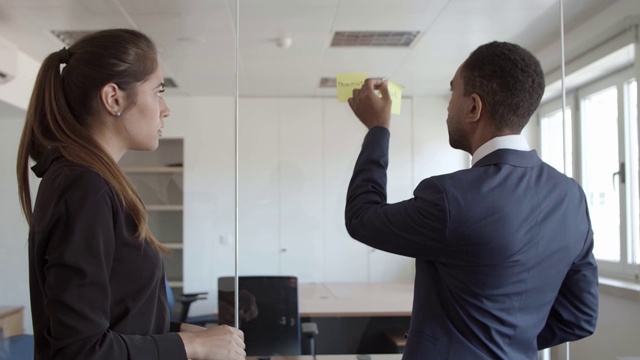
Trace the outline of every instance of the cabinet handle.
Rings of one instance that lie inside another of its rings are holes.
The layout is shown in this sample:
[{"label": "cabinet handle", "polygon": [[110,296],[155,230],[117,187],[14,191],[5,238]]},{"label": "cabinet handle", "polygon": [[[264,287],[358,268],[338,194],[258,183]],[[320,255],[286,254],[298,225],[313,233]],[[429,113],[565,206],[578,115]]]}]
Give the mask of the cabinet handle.
[{"label": "cabinet handle", "polygon": [[281,248],[280,252],[283,253],[287,252],[288,249],[286,248]]}]

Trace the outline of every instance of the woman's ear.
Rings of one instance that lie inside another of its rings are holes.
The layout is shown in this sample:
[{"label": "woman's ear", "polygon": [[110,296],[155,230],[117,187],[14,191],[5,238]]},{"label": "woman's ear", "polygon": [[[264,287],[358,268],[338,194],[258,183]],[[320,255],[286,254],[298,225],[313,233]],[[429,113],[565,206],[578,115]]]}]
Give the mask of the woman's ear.
[{"label": "woman's ear", "polygon": [[123,110],[124,104],[124,94],[115,83],[109,83],[102,87],[100,94],[100,103],[102,107],[107,112],[112,115],[116,116],[120,116]]},{"label": "woman's ear", "polygon": [[467,122],[475,122],[479,120],[482,113],[483,108],[483,104],[481,99],[478,94],[474,93],[469,96],[469,109],[467,113],[468,114],[467,118]]}]

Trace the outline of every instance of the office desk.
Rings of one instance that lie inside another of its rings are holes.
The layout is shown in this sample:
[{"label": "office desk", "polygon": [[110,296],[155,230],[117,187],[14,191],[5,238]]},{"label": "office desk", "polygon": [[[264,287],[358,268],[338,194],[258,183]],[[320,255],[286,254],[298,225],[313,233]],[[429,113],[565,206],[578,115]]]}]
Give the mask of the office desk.
[{"label": "office desk", "polygon": [[4,338],[25,333],[24,332],[24,322],[23,307],[0,306],[0,332]]},{"label": "office desk", "polygon": [[299,311],[301,317],[407,317],[411,315],[413,296],[413,283],[298,283],[299,297]]},{"label": "office desk", "polygon": [[[358,360],[358,355],[317,355],[315,360]],[[402,354],[374,354],[370,356],[370,360],[399,360],[402,358]],[[313,360],[314,358],[309,355],[305,355],[301,356],[272,356],[269,360]],[[258,360],[260,357],[247,357],[247,360]]]},{"label": "office desk", "polygon": [[[394,352],[395,346],[383,334],[390,330],[402,333],[408,331],[413,301],[413,284],[409,283],[298,283],[299,299],[299,313],[303,322],[313,322],[317,324],[320,333],[315,337],[316,354],[368,353],[375,354]],[[370,360],[400,359],[399,357],[385,358],[374,357]],[[309,353],[307,345],[303,340],[303,353]],[[347,358],[334,358],[342,360],[351,359],[356,360],[355,355]]]}]

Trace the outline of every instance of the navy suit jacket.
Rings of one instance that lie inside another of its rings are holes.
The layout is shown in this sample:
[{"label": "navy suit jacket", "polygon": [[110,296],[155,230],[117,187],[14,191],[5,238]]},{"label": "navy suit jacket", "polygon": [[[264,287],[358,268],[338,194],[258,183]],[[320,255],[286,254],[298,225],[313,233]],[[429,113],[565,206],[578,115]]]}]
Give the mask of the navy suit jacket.
[{"label": "navy suit jacket", "polygon": [[537,360],[537,351],[557,344],[582,338],[594,332],[598,309],[598,290],[597,267],[592,253],[593,237],[584,192],[576,182],[541,161],[535,152],[500,149],[489,154],[469,169],[425,179],[415,189],[413,198],[394,204],[386,203],[386,170],[388,163],[389,130],[375,126],[366,136],[349,186],[345,213],[347,230],[352,237],[372,247],[416,259],[415,289],[411,324],[403,359],[488,359]]}]

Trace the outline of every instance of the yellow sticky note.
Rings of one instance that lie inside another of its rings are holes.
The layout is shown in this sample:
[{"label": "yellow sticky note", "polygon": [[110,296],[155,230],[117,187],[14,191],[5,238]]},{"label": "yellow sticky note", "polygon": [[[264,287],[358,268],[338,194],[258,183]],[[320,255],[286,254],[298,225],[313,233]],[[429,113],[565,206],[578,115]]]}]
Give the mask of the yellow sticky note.
[{"label": "yellow sticky note", "polygon": [[349,97],[352,97],[354,89],[360,89],[363,85],[367,77],[367,73],[341,73],[336,76],[337,97],[339,102],[348,102]]},{"label": "yellow sticky note", "polygon": [[400,114],[401,109],[401,105],[402,93],[404,87],[398,84],[388,80],[388,87],[390,95],[392,101],[391,112],[393,114]]}]

